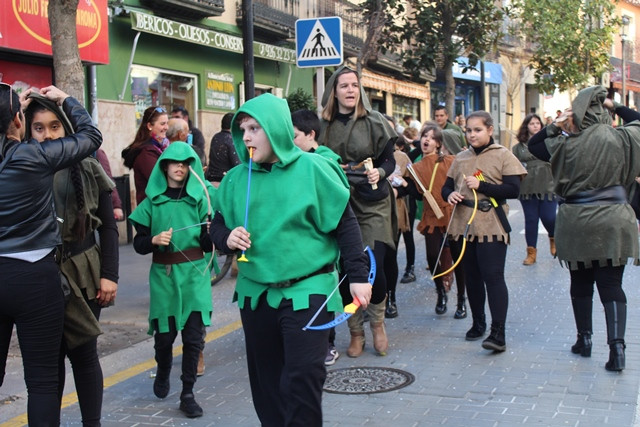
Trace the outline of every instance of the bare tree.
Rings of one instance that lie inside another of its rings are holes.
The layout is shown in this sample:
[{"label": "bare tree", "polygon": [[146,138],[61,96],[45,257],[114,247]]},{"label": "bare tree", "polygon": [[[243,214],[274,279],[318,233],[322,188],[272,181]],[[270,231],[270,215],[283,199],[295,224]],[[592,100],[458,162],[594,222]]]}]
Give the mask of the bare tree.
[{"label": "bare tree", "polygon": [[48,4],[48,12],[51,37],[55,82],[58,87],[81,102],[84,103],[84,72],[78,48],[76,25],[76,17],[79,0],[50,0]]}]

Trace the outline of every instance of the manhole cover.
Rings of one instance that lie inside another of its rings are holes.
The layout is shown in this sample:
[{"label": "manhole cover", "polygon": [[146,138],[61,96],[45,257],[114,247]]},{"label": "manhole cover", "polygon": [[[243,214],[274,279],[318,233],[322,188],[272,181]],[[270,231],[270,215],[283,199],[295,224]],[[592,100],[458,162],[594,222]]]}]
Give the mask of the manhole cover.
[{"label": "manhole cover", "polygon": [[327,377],[324,386],[324,391],[332,393],[345,394],[365,394],[387,392],[399,389],[411,384],[416,379],[413,375],[405,371],[391,368],[369,367],[362,367],[358,368],[348,368],[332,370],[327,372]]}]

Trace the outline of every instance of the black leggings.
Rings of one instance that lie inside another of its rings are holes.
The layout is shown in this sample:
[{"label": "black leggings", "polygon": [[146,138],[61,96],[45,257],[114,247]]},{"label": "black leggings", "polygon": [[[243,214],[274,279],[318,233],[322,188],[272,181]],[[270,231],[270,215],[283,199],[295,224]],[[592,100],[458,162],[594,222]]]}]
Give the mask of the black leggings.
[{"label": "black leggings", "polygon": [[604,303],[613,301],[626,303],[626,296],[622,287],[622,279],[624,270],[624,266],[620,266],[614,267],[610,266],[600,267],[596,264],[591,268],[585,268],[580,264],[577,270],[570,270],[571,283],[570,294],[572,298],[581,298],[585,297],[592,298],[594,290],[594,281],[597,287],[601,302]]},{"label": "black leggings", "polygon": [[[182,369],[181,380],[183,384],[182,394],[191,393],[196,380],[197,367],[200,351],[203,350],[203,335],[205,330],[200,312],[191,312],[184,326],[181,331],[183,346]],[[162,371],[160,375],[168,375],[171,369],[173,357],[173,345],[178,332],[176,327],[175,318],[171,317],[169,322],[171,331],[162,333],[158,332],[158,321],[154,318],[154,339],[155,359],[158,365],[158,372]]]},{"label": "black leggings", "polygon": [[508,306],[508,291],[504,276],[504,271],[507,247],[504,242],[498,241],[481,243],[474,241],[467,243],[463,261],[465,273],[465,282],[471,310],[474,318],[484,315],[485,302],[487,297],[493,323],[505,324]]},{"label": "black leggings", "polygon": [[[442,256],[440,252],[442,247],[443,232],[439,228],[435,228],[433,233],[425,234],[426,253],[429,268],[434,276],[444,270],[439,266],[437,268],[437,274],[435,265],[439,254],[442,259]],[[464,269],[461,262],[454,270],[457,288],[457,295],[461,297],[465,295],[465,288]],[[461,250],[462,241],[448,240],[448,243],[454,263],[459,257]],[[440,286],[442,283],[442,278],[440,277],[435,279],[436,287]]]},{"label": "black leggings", "polygon": [[11,335],[11,325],[15,324],[23,361],[25,380],[28,392],[28,424],[32,426],[58,426],[60,417],[60,406],[58,398],[58,362],[63,329],[64,309],[64,300],[60,282],[59,269],[52,253],[34,263],[4,257],[0,257],[0,270],[4,274],[0,284],[0,343],[5,346]]},{"label": "black leggings", "polygon": [[[62,399],[65,382],[65,355],[69,358],[72,368],[77,395],[82,417],[83,426],[100,426],[101,412],[103,397],[103,374],[99,360],[97,349],[97,336],[84,344],[78,346],[71,350],[67,349],[63,341],[59,362],[59,399]],[[83,291],[84,297],[96,320],[100,318],[101,306],[94,300],[88,300],[84,289]]]},{"label": "black leggings", "polygon": [[[376,266],[376,275],[372,290],[371,304],[378,304],[384,301],[388,291],[387,284],[392,284],[394,291],[398,275],[398,269],[397,264],[396,251],[380,241],[376,241],[373,249]],[[340,287],[340,292],[344,303],[347,304],[351,302],[353,298],[350,292],[350,288],[348,278],[346,278]],[[395,274],[395,278],[391,277]]]}]

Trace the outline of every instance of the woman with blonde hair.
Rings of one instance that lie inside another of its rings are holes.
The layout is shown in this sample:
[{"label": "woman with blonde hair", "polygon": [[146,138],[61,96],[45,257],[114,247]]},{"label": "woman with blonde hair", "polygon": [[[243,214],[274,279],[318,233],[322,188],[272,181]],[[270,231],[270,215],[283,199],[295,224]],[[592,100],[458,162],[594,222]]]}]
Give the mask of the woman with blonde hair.
[{"label": "woman with blonde hair", "polygon": [[[387,179],[395,170],[394,145],[396,134],[382,114],[372,109],[362,87],[358,73],[343,65],[328,80],[322,102],[322,128],[319,143],[328,147],[341,157],[350,185],[350,203],[357,217],[364,245],[369,246],[374,252],[377,268],[376,280],[373,286],[371,302],[367,309],[369,315],[375,350],[380,355],[386,355],[388,344],[384,323],[388,281],[398,280],[391,275],[395,264],[397,270],[395,255],[395,238],[398,230],[394,197]],[[363,350],[365,342],[362,310],[358,310],[348,321],[351,337],[351,341],[346,354],[350,357],[359,357]],[[350,302],[349,285],[341,287],[343,301]],[[367,160],[371,160],[373,165],[367,166]]]}]

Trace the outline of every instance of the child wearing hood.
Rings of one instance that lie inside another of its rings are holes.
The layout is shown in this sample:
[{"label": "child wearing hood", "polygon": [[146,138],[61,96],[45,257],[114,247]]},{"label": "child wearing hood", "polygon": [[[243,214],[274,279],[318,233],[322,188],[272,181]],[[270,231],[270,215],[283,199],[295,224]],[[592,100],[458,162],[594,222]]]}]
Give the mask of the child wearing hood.
[{"label": "child wearing hood", "polygon": [[[356,219],[348,203],[349,193],[347,181],[338,164],[316,154],[304,152],[294,145],[294,130],[286,101],[269,94],[263,94],[243,104],[232,120],[232,135],[235,147],[242,164],[230,170],[220,183],[215,202],[215,215],[211,229],[211,237],[217,249],[227,253],[243,250],[248,262],[238,262],[239,269],[234,297],[239,306],[245,337],[249,375],[254,406],[262,425],[322,426],[322,389],[326,376],[325,359],[328,348],[328,330],[304,330],[314,315],[318,315],[313,325],[329,323],[332,312],[343,310],[343,302],[337,293],[330,297],[337,284],[336,263],[340,254],[345,259],[345,269],[351,284],[351,295],[366,308],[371,294],[371,285],[367,283],[368,267]],[[249,195],[241,190],[249,188]]]},{"label": "child wearing hood", "polygon": [[212,306],[210,279],[210,257],[204,253],[212,253],[213,247],[207,232],[207,221],[211,206],[210,195],[215,189],[204,178],[202,166],[196,153],[187,143],[175,142],[165,150],[152,170],[146,190],[147,196],[130,216],[137,232],[134,242],[134,249],[141,254],[154,253],[149,277],[150,291],[149,335],[153,334],[157,372],[153,387],[154,394],[160,398],[166,397],[170,389],[169,379],[172,362],[172,346],[178,332],[181,331],[183,346],[182,373],[181,379],[183,386],[180,398],[180,410],[189,418],[202,417],[202,409],[195,400],[193,389],[195,382],[199,354],[202,349],[204,327],[210,325]]}]

